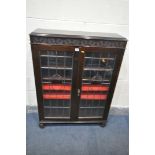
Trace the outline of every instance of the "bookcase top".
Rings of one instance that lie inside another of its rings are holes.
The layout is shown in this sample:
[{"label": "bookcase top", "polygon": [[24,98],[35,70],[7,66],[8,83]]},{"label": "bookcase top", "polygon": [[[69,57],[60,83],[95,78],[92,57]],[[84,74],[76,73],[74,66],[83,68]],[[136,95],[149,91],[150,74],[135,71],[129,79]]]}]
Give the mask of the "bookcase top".
[{"label": "bookcase top", "polygon": [[81,39],[79,38],[85,39],[102,40],[113,40],[122,41],[126,41],[128,40],[124,37],[118,34],[114,33],[106,33],[96,32],[92,32],[76,31],[61,30],[57,30],[51,29],[52,30],[46,29],[37,29],[30,33],[30,36],[36,36],[47,37],[51,37],[68,38],[72,38],[79,39],[77,38]]}]

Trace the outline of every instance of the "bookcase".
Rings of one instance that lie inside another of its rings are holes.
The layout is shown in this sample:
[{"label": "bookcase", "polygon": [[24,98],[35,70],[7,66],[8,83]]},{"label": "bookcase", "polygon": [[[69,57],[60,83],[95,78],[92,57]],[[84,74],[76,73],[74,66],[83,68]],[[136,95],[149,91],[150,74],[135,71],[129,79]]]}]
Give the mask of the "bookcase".
[{"label": "bookcase", "polygon": [[100,33],[68,31],[37,29],[30,34],[31,46],[35,80],[38,107],[39,121],[39,126],[43,127],[48,124],[61,123],[97,123],[103,126],[105,126],[108,116],[112,99],[118,76],[124,53],[127,41],[127,39],[117,34]]}]

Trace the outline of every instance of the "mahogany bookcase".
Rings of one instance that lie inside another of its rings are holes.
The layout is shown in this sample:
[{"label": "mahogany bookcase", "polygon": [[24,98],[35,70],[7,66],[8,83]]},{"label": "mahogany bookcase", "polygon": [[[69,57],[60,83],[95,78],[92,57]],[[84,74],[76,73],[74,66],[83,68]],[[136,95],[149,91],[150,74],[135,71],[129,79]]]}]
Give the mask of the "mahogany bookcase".
[{"label": "mahogany bookcase", "polygon": [[38,106],[39,122],[39,126],[42,127],[47,124],[54,123],[98,123],[105,127],[112,99],[118,76],[124,53],[127,41],[127,39],[117,34],[80,32],[37,29],[30,34],[31,45],[36,89]]}]

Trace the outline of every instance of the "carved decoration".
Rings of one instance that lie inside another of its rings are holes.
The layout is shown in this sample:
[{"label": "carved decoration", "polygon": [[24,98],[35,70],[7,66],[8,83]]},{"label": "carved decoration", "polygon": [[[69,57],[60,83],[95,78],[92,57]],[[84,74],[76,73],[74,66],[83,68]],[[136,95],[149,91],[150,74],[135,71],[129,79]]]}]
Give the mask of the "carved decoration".
[{"label": "carved decoration", "polygon": [[66,38],[59,38],[45,37],[35,36],[31,36],[31,43],[33,44],[37,44],[39,43],[44,44],[42,43],[53,45],[65,45],[80,46],[84,46],[101,47],[110,47],[115,48],[113,47],[118,48],[125,48],[126,44],[127,43],[123,41],[107,40],[98,40],[86,39],[82,39]]}]

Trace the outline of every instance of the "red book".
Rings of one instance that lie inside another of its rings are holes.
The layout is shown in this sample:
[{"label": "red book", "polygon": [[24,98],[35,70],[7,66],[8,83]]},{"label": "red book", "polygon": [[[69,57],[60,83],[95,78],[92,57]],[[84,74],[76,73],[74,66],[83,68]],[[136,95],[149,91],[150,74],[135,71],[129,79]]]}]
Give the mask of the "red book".
[{"label": "red book", "polygon": [[107,99],[107,95],[106,94],[102,95],[98,94],[93,95],[95,94],[88,94],[90,95],[86,94],[82,94],[81,97],[81,99],[86,100],[106,100]]},{"label": "red book", "polygon": [[43,95],[43,99],[62,99],[66,100],[70,99],[70,94],[58,94],[52,93],[54,94],[45,94]]},{"label": "red book", "polygon": [[[47,93],[49,94],[44,94],[43,97],[45,99],[62,99],[67,100],[71,98],[71,95],[70,94],[60,93]],[[84,100],[106,100],[107,99],[107,95],[105,94],[81,94],[81,99]]]},{"label": "red book", "polygon": [[70,91],[71,90],[71,86],[70,85],[56,84],[44,84],[42,87],[43,90],[61,90]]},{"label": "red book", "polygon": [[[44,84],[42,87],[43,90],[60,90],[71,91],[71,86],[70,85],[58,84]],[[109,87],[108,86],[98,85],[82,85],[82,91],[108,91],[109,89]]]}]

